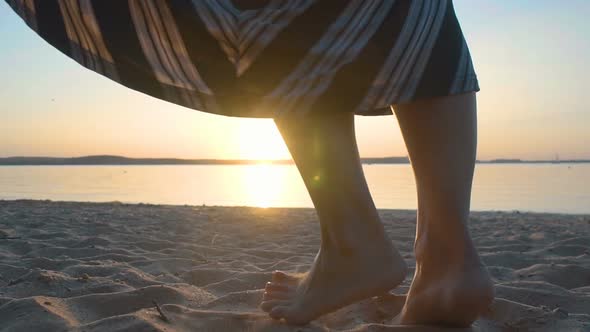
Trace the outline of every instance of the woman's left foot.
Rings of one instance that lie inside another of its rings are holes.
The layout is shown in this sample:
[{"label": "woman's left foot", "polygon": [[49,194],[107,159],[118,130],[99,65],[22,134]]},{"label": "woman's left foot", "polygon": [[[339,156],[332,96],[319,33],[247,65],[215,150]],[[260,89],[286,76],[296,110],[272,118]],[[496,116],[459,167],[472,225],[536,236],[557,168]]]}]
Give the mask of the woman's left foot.
[{"label": "woman's left foot", "polygon": [[271,282],[267,283],[261,308],[269,314],[274,319],[284,319],[290,324],[304,324],[325,314],[366,298],[382,294],[394,288],[404,280],[408,269],[403,259],[385,238],[381,244],[366,244],[360,249],[345,253],[337,252],[337,250],[321,250],[308,274],[297,276],[275,271]]},{"label": "woman's left foot", "polygon": [[[401,324],[418,324],[460,327],[468,327],[484,312],[488,309],[494,298],[493,284],[485,266],[481,263],[470,240],[457,240],[455,249],[460,248],[461,255],[454,255],[449,252],[445,253],[442,247],[417,250],[416,255],[416,272],[407,296],[406,302],[397,320]],[[452,257],[470,257],[466,259],[449,259]]]}]

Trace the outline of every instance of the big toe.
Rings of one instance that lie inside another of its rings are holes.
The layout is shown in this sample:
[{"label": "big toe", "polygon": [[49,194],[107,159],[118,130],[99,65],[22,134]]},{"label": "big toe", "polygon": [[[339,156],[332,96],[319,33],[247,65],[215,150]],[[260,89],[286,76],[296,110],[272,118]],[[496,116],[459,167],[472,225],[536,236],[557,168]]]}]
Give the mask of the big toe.
[{"label": "big toe", "polygon": [[265,286],[265,291],[268,292],[287,292],[291,290],[292,288],[290,285],[281,283],[273,282],[267,282]]},{"label": "big toe", "polygon": [[298,283],[300,278],[290,274],[288,274],[282,271],[274,271],[272,274],[272,282],[276,283],[293,285]]},{"label": "big toe", "polygon": [[262,301],[266,301],[278,299],[281,300],[287,300],[292,298],[293,297],[292,293],[288,292],[272,292],[264,291]]}]

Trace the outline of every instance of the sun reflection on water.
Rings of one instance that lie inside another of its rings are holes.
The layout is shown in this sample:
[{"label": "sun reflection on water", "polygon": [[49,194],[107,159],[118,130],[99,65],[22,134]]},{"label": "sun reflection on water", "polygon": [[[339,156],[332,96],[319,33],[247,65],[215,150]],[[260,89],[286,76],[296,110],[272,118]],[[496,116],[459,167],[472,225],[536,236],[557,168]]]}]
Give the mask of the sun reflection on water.
[{"label": "sun reflection on water", "polygon": [[280,199],[285,188],[285,174],[281,167],[274,166],[267,163],[262,163],[255,165],[249,165],[243,172],[243,182],[242,186],[244,194],[248,197],[249,205],[265,208],[276,205],[276,201]]}]

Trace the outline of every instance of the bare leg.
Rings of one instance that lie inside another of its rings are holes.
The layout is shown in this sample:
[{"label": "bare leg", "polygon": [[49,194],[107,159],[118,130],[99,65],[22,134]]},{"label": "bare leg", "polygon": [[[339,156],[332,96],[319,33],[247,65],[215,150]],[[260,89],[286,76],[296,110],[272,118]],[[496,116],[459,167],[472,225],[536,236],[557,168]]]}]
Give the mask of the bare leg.
[{"label": "bare leg", "polygon": [[402,282],[406,274],[406,266],[403,260],[386,235],[368,189],[361,166],[354,130],[354,117],[352,113],[334,112],[302,118],[282,119],[277,125],[293,157],[316,208],[321,226],[322,243],[312,267],[306,275],[298,277],[276,272],[272,281],[268,283],[261,308],[277,319],[284,318],[288,323],[299,324],[306,323],[326,313],[365,298],[386,292]]},{"label": "bare leg", "polygon": [[415,249],[417,263],[414,278],[403,310],[400,317],[402,323],[417,324],[436,324],[462,326],[470,325],[493,300],[493,287],[486,270],[482,264],[470,237],[467,226],[470,208],[470,198],[476,151],[476,101],[474,93],[460,95],[433,99],[394,107],[407,147],[415,175],[418,194],[418,219]]}]

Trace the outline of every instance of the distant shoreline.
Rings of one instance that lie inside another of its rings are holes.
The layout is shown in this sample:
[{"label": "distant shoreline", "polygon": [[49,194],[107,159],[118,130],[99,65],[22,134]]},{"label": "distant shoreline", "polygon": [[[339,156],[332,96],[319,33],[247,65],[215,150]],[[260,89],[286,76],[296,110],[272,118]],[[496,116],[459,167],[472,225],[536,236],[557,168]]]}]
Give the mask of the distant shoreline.
[{"label": "distant shoreline", "polygon": [[[0,158],[0,166],[55,166],[78,165],[243,165],[262,164],[285,165],[293,164],[293,160],[250,160],[228,159],[189,159],[167,158],[130,158],[119,156],[100,155],[96,156],[88,156],[67,158],[51,157],[12,157]],[[538,164],[581,163],[590,163],[590,160],[583,159],[567,160],[532,160],[510,159],[495,159],[486,161],[478,160],[477,163],[486,164]],[[409,159],[406,157],[382,157],[378,158],[361,158],[362,164],[409,164]]]}]

